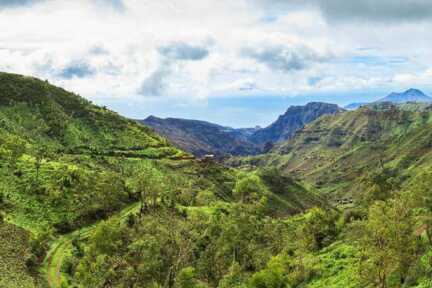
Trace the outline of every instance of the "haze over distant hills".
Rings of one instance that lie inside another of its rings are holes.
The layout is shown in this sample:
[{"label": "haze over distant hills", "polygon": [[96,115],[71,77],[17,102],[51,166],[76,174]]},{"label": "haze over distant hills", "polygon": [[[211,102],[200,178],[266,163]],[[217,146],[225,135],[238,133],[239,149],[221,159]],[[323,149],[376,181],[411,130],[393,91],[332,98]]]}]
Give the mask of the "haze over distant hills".
[{"label": "haze over distant hills", "polygon": [[156,132],[165,136],[177,146],[199,157],[208,154],[214,154],[218,156],[229,155],[252,155],[270,149],[274,143],[286,140],[293,136],[296,131],[304,127],[304,125],[326,114],[335,114],[344,110],[335,104],[331,104],[318,102],[312,102],[302,106],[292,106],[272,124],[265,128],[258,127],[254,128],[235,129],[230,127],[226,127],[203,121],[171,118],[163,119],[151,116],[140,122],[153,128]]},{"label": "haze over distant hills", "polygon": [[[396,104],[400,104],[409,102],[432,103],[432,97],[427,96],[425,93],[418,89],[411,88],[401,93],[393,92],[387,96],[378,100],[372,103],[385,102],[390,102]],[[370,103],[359,102],[357,103],[352,103],[343,107],[349,110],[353,110]]]}]

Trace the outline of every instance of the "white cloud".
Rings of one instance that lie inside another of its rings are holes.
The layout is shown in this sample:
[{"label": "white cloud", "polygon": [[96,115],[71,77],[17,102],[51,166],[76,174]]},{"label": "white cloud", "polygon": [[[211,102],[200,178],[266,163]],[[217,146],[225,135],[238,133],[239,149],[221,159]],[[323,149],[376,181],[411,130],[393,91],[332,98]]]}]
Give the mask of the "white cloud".
[{"label": "white cloud", "polygon": [[[374,24],[378,18],[359,24],[372,6],[361,6],[357,14],[334,23],[327,18],[333,14],[352,9],[346,5],[337,10],[333,4],[323,8],[317,1],[309,1],[312,5],[296,5],[284,10],[288,1],[275,1],[269,10],[262,0],[200,0],[141,0],[75,0],[45,0],[29,5],[31,1],[19,1],[0,10],[0,70],[33,75],[47,79],[90,98],[149,99],[153,97],[167,97],[174,103],[187,103],[191,101],[205,101],[208,97],[262,95],[294,95],[324,91],[348,91],[352,89],[371,89],[403,84],[412,81],[419,85],[430,83],[432,62],[430,51],[431,36],[427,13],[422,13],[419,22],[415,21],[413,9],[407,17],[410,21],[398,24],[393,21],[378,25]],[[420,7],[429,7],[426,1],[419,1]],[[385,3],[378,9],[384,9]]]}]

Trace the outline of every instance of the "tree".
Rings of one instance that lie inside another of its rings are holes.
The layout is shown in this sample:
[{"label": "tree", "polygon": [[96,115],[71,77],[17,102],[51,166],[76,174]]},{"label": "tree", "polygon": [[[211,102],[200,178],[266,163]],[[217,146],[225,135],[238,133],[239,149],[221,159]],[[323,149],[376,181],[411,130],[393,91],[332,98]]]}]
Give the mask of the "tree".
[{"label": "tree", "polygon": [[195,269],[192,267],[188,267],[183,269],[179,272],[179,273],[176,278],[175,285],[176,288],[204,288],[208,286],[197,280],[196,277]]},{"label": "tree", "polygon": [[121,234],[120,232],[113,223],[102,221],[97,227],[92,235],[90,240],[91,246],[94,251],[101,254],[112,255],[121,244]]},{"label": "tree", "polygon": [[370,207],[368,219],[364,227],[364,233],[360,243],[362,256],[360,266],[360,274],[362,282],[366,285],[383,288],[389,287],[389,279],[393,276],[398,279],[397,286],[404,286],[410,271],[419,256],[419,246],[418,239],[415,234],[415,224],[412,210],[402,201],[396,199],[385,202],[379,201]]},{"label": "tree", "polygon": [[159,171],[154,168],[150,167],[145,167],[136,178],[134,182],[134,186],[136,193],[140,194],[141,208],[142,206],[141,213],[150,205],[154,210],[157,205],[158,198],[164,190],[164,183],[161,175]]},{"label": "tree", "polygon": [[218,288],[246,288],[246,286],[244,278],[242,274],[242,270],[241,267],[238,262],[233,262],[230,267],[229,271],[228,272],[219,283]]},{"label": "tree", "polygon": [[368,206],[374,202],[379,200],[383,201],[389,198],[393,192],[400,188],[399,182],[394,171],[390,169],[382,167],[381,171],[371,173],[364,179],[364,183],[367,189],[364,194],[361,195],[363,204],[366,206]]},{"label": "tree", "polygon": [[13,135],[5,135],[7,136],[2,136],[0,140],[0,159],[5,159],[11,168],[14,169],[16,165],[17,160],[25,153],[26,148],[25,143],[22,139],[17,136]]},{"label": "tree", "polygon": [[255,175],[250,175],[245,177],[244,177],[237,181],[234,190],[234,196],[242,203],[250,203],[258,200],[264,194],[265,188],[261,181],[259,177]]},{"label": "tree", "polygon": [[301,245],[305,250],[310,251],[318,251],[331,243],[336,237],[338,232],[336,224],[337,219],[337,215],[335,212],[318,208],[312,208],[305,216],[305,221],[298,227],[297,231],[297,235],[299,239]]},{"label": "tree", "polygon": [[35,184],[38,185],[39,181],[39,177],[40,171],[43,161],[48,155],[48,149],[46,146],[42,145],[41,145],[36,149],[35,154],[35,177]]},{"label": "tree", "polygon": [[274,257],[268,264],[266,268],[254,274],[249,281],[249,288],[287,288],[289,287],[288,283],[288,279],[286,277],[287,273],[284,268],[284,263],[278,257]]},{"label": "tree", "polygon": [[424,228],[430,245],[432,245],[432,180],[432,176],[431,172],[427,172],[419,175],[414,179],[410,188],[403,192],[403,196],[406,203],[414,209],[416,208],[420,211],[419,219],[422,223]]}]

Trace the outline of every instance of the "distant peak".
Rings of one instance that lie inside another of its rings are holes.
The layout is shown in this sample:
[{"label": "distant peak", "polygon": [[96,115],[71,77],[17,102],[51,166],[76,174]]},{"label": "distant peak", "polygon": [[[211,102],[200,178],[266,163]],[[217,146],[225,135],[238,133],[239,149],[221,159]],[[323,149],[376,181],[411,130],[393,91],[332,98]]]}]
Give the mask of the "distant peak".
[{"label": "distant peak", "polygon": [[145,120],[146,121],[154,121],[161,120],[161,118],[159,118],[153,115],[148,116]]},{"label": "distant peak", "polygon": [[334,106],[337,104],[328,103],[324,102],[320,102],[314,101],[315,102],[310,102],[306,104],[306,106],[310,106],[325,105],[329,105]]},{"label": "distant peak", "polygon": [[406,94],[412,94],[425,95],[421,90],[413,88],[411,88],[407,90],[403,93]]},{"label": "distant peak", "polygon": [[404,92],[400,93],[393,92],[386,97],[381,99],[375,102],[389,102],[396,103],[419,102],[432,102],[432,98],[431,98],[421,91],[421,90],[413,88],[410,88]]}]

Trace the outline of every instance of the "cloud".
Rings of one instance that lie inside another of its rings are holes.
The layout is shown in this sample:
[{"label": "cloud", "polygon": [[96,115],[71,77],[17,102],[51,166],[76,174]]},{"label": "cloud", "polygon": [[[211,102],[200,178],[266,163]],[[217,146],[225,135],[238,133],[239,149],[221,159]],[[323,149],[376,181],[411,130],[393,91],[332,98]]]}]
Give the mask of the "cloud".
[{"label": "cloud", "polygon": [[324,56],[305,46],[283,46],[279,45],[277,46],[273,46],[262,48],[247,48],[243,50],[243,54],[248,57],[250,57],[272,69],[284,72],[297,71],[303,70],[313,63],[325,61]]},{"label": "cloud", "polygon": [[365,0],[359,1],[353,0],[349,1],[345,0],[326,0],[324,1],[318,1],[321,9],[327,19],[344,20],[360,20],[381,21],[385,22],[394,21],[417,21],[427,19],[432,19],[432,4],[430,0],[412,0],[408,1],[404,0],[382,0],[378,1],[374,0]]},{"label": "cloud", "polygon": [[83,78],[93,76],[97,73],[96,72],[88,63],[84,62],[78,62],[76,63],[72,63],[68,65],[62,69],[57,73],[57,76],[64,79]]},{"label": "cloud", "polygon": [[[34,4],[45,2],[49,2],[46,0],[0,0],[0,9],[5,8],[10,8],[23,7],[30,6]],[[123,1],[124,0],[95,0],[94,3],[99,6],[104,7],[110,8],[120,12],[124,12],[126,9],[126,7]]]},{"label": "cloud", "polygon": [[329,22],[346,21],[358,21],[389,22],[410,21],[414,22],[432,18],[432,4],[430,0],[378,0],[380,1],[372,0],[306,0],[302,1],[298,0],[251,0],[249,1],[265,9],[266,13],[275,14],[279,14],[288,13],[294,10],[303,9],[310,9],[312,8],[319,9],[324,16]]},{"label": "cloud", "polygon": [[169,96],[169,88],[170,84],[169,79],[174,73],[174,69],[178,69],[177,74],[185,72],[181,69],[184,64],[180,62],[189,61],[199,61],[208,57],[209,53],[207,48],[200,46],[196,46],[182,42],[173,42],[168,45],[162,46],[157,49],[162,58],[160,63],[156,70],[155,70],[143,81],[138,90],[138,94],[145,96]]},{"label": "cloud", "polygon": [[126,9],[125,3],[121,0],[96,0],[97,4],[108,7],[120,12],[124,12]]},{"label": "cloud", "polygon": [[164,56],[171,59],[176,60],[197,61],[201,60],[205,58],[210,54],[207,48],[201,46],[197,46],[191,45],[187,43],[181,42],[175,42],[165,46],[163,46],[158,49],[159,53]]},{"label": "cloud", "polygon": [[[128,104],[136,100],[145,103],[160,101],[174,106],[195,101],[212,101],[207,98],[303,95],[325,91],[346,92],[356,88],[370,91],[377,88],[392,90],[404,79],[413,79],[405,75],[415,75],[418,83],[430,84],[430,71],[428,77],[417,74],[431,68],[430,45],[432,41],[428,19],[431,5],[425,1],[355,0],[218,0],[165,0],[161,1],[107,0],[0,0],[0,27],[9,27],[0,33],[0,70],[36,76],[102,103],[111,97]],[[129,104],[136,115],[146,105]],[[19,17],[27,21],[16,21]]]},{"label": "cloud", "polygon": [[169,62],[163,62],[160,66],[147,77],[142,83],[137,93],[144,96],[163,96],[167,92],[168,84],[168,77],[172,74],[172,70]]},{"label": "cloud", "polygon": [[15,7],[32,5],[33,4],[44,1],[45,0],[1,0],[0,3],[0,9],[5,8],[11,8]]}]

